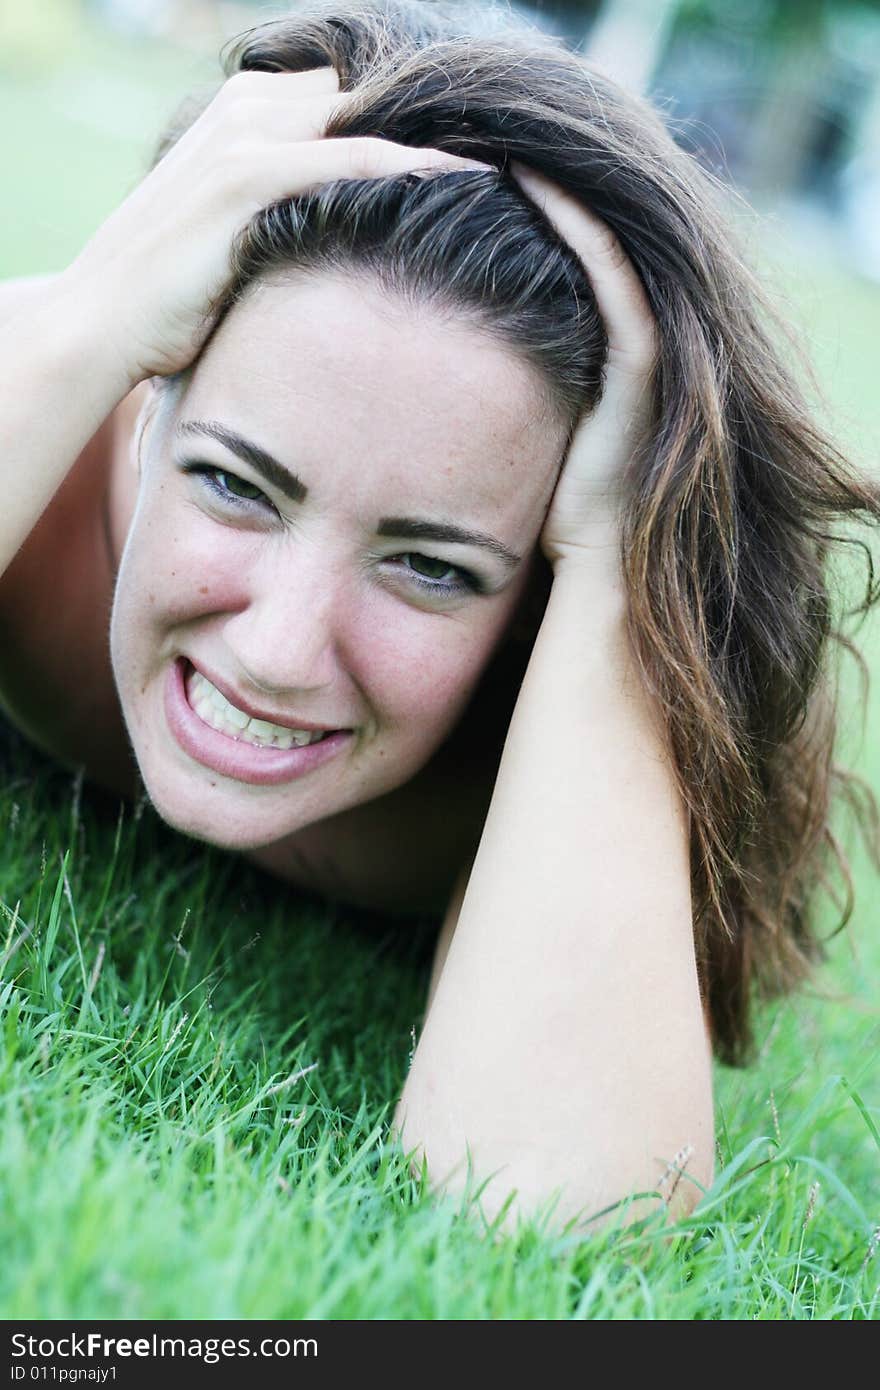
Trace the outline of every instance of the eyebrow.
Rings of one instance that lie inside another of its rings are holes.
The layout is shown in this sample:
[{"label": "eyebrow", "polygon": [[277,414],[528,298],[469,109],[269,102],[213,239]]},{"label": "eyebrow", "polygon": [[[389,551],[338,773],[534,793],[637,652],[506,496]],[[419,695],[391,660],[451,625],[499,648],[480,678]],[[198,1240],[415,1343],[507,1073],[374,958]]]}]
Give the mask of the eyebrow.
[{"label": "eyebrow", "polygon": [[[307,499],[308,489],[298,476],[266,451],[216,421],[202,420],[186,420],[178,423],[174,434],[183,437],[193,435],[211,438],[251,466],[259,474],[291,501],[299,503]],[[377,535],[441,541],[481,547],[493,552],[511,572],[521,564],[523,557],[491,535],[450,523],[415,518],[385,517],[378,524]]]},{"label": "eyebrow", "polygon": [[178,423],[175,434],[184,437],[191,435],[206,436],[214,440],[241,459],[249,464],[265,479],[292,501],[301,502],[305,500],[308,490],[305,484],[294,474],[263,449],[215,421],[186,420]]}]

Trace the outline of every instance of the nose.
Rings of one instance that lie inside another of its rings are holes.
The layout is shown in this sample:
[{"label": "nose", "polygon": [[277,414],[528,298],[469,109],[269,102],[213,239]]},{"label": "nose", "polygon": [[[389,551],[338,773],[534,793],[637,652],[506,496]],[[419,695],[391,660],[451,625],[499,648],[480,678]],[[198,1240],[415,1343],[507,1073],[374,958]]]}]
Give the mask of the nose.
[{"label": "nose", "polygon": [[[253,570],[247,589],[249,602],[225,621],[224,637],[243,684],[273,697],[300,699],[325,692],[337,685],[345,665],[342,657],[353,616],[353,596],[340,564],[300,539],[293,557],[288,551],[278,563],[262,562]],[[303,715],[320,712],[302,708]]]}]

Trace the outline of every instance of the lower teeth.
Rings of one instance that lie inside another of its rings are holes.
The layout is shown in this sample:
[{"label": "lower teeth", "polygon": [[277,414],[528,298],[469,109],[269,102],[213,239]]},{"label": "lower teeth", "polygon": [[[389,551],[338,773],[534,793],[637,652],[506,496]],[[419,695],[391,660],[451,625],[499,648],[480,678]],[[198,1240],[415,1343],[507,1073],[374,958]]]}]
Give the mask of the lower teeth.
[{"label": "lower teeth", "polygon": [[280,744],[274,741],[266,742],[244,738],[240,733],[232,732],[228,729],[217,730],[236,741],[242,742],[248,745],[263,748],[278,749],[282,751],[289,751],[294,748],[302,748],[310,746],[314,742],[322,741],[328,735],[322,734],[320,738],[306,743],[298,743],[294,741],[290,745]]}]

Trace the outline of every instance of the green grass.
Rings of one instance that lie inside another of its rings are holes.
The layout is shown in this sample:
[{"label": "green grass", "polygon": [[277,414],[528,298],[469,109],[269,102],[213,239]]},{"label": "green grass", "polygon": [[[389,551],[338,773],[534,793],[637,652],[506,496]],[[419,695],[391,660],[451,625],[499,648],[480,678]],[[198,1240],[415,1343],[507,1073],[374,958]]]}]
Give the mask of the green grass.
[{"label": "green grass", "polygon": [[718,1073],[719,1177],[711,1194],[671,1240],[662,1226],[585,1241],[525,1227],[519,1236],[489,1241],[462,1207],[433,1203],[386,1140],[389,1109],[404,1075],[423,996],[428,931],[418,925],[410,932],[286,893],[238,861],[170,833],[146,807],[116,819],[115,808],[13,741],[4,778],[0,898],[8,907],[0,1053],[3,1116],[0,1128],[0,1218],[6,1256],[0,1267],[0,1307],[5,1317],[545,1318],[594,1317],[867,1317],[878,1312],[876,1268],[868,1253],[877,1219],[876,1053],[880,1024],[842,949],[835,981],[855,990],[855,1004],[800,996],[765,1012],[761,1062],[747,1073]]},{"label": "green grass", "polygon": [[[855,856],[857,911],[813,987],[761,1011],[757,1063],[747,1071],[716,1070],[718,1178],[693,1217],[673,1229],[658,1224],[584,1239],[525,1225],[518,1235],[489,1240],[463,1204],[434,1202],[388,1142],[388,1123],[420,1021],[430,949],[430,923],[401,926],[294,894],[230,857],[172,834],[147,806],[124,809],[81,785],[11,737],[0,762],[0,957],[0,1231],[0,1316],[15,1318],[873,1318],[878,1315],[880,1122],[877,882],[861,856]],[[78,55],[124,75],[109,135],[71,117],[84,86],[59,61],[26,84],[0,74],[0,116],[30,130],[33,143],[16,154],[5,147],[0,170],[21,197],[19,217],[0,226],[0,254],[10,275],[62,264],[134,176],[147,142],[134,135],[145,112],[167,112],[193,60],[77,32]],[[867,449],[880,421],[874,389],[880,295],[830,264],[799,255],[789,286],[820,355],[820,377],[852,424],[852,439]],[[845,729],[843,755],[880,788],[880,712],[873,697],[861,752],[854,725]],[[868,660],[878,669],[876,620],[861,635]]]}]

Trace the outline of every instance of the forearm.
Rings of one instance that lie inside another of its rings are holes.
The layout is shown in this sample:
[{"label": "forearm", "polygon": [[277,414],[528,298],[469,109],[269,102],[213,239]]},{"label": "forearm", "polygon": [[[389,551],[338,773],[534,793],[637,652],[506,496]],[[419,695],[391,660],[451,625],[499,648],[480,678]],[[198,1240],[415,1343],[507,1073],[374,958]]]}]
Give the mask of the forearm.
[{"label": "forearm", "polygon": [[0,451],[4,499],[0,535],[0,573],[5,570],[89,440],[134,383],[109,343],[106,326],[101,324],[96,311],[66,287],[62,276],[33,286],[31,293],[6,305],[0,326]]},{"label": "forearm", "polygon": [[558,570],[510,727],[488,816],[448,955],[398,1111],[404,1145],[424,1147],[433,1180],[441,1184],[470,1147],[478,1180],[498,1171],[487,1191],[488,1204],[497,1207],[513,1186],[528,1210],[562,1187],[564,1213],[597,1210],[634,1191],[655,1189],[675,1154],[692,1146],[687,1172],[704,1182],[712,1170],[712,1120],[710,1068],[694,964],[686,823],[658,722],[635,671],[625,633],[624,601],[610,544],[601,563]]}]

